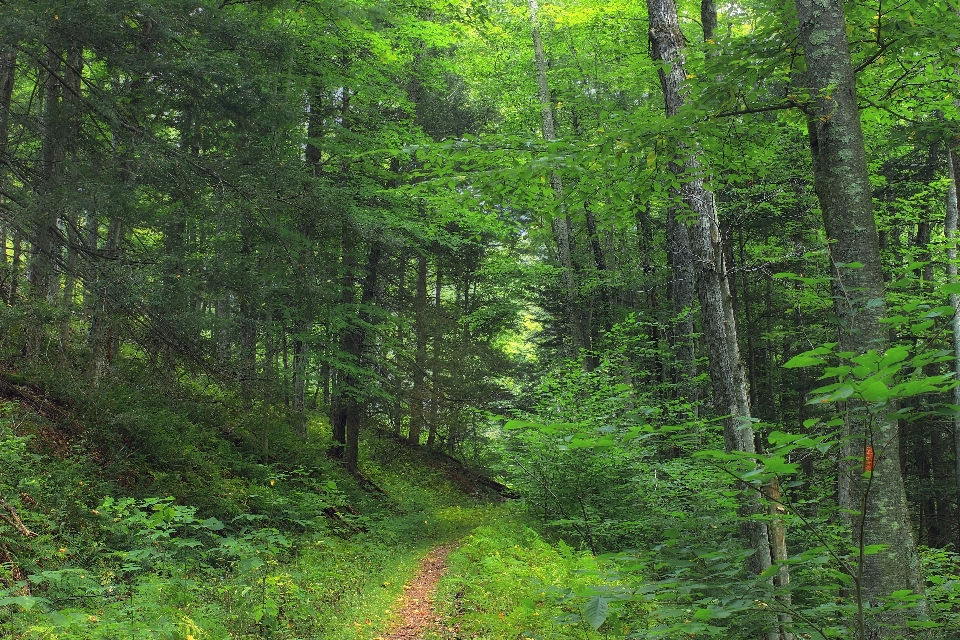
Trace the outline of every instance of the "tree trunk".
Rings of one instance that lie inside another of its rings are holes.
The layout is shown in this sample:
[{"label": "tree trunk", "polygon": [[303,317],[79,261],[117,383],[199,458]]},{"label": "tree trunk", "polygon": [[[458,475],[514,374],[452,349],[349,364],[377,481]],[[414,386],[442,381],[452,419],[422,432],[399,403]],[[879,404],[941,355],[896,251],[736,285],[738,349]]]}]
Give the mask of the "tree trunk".
[{"label": "tree trunk", "polygon": [[[358,312],[359,322],[353,330],[348,330],[349,340],[349,354],[359,367],[364,357],[368,341],[367,328],[373,320],[370,310],[375,301],[382,253],[382,244],[376,240],[371,243],[367,258],[366,271],[361,290],[360,308]],[[360,391],[360,380],[353,378],[350,385],[356,390],[347,403],[346,436],[346,449],[344,459],[348,471],[355,474],[358,470],[359,437],[363,415],[362,395]]]},{"label": "tree trunk", "polygon": [[[334,442],[333,455],[343,461],[348,471],[355,473],[358,469],[359,435],[362,423],[364,394],[361,389],[361,382],[355,370],[362,366],[368,340],[367,328],[373,320],[369,310],[376,296],[383,245],[378,241],[372,241],[368,252],[359,308],[354,318],[349,318],[341,336],[340,347],[343,357],[349,361],[351,367],[337,372],[331,415]],[[351,308],[354,302],[354,271],[356,266],[352,241],[346,237],[354,231],[349,223],[345,223],[344,253],[342,291],[345,310]]]},{"label": "tree trunk", "polygon": [[[814,97],[807,109],[815,188],[831,250],[836,315],[841,319],[840,346],[843,351],[862,352],[872,349],[883,351],[885,340],[879,321],[885,313],[883,279],[862,131],[857,104],[855,78],[850,59],[843,8],[840,0],[796,0],[801,42],[805,53],[807,87]],[[898,457],[899,435],[896,425],[881,415],[849,423],[851,434],[875,451],[875,467],[865,481],[859,465],[848,471],[850,484],[840,508],[858,511],[853,523],[854,543],[859,547],[876,544],[888,545],[882,552],[861,557],[856,584],[858,604],[876,606],[893,591],[908,590],[922,595],[923,587]],[[858,615],[855,632],[857,639],[902,637],[907,610],[899,610],[867,616]],[[923,613],[928,609],[921,599],[911,613]]]},{"label": "tree trunk", "polygon": [[115,358],[116,330],[113,308],[114,304],[110,299],[108,293],[110,281],[116,278],[116,273],[122,254],[122,244],[123,226],[119,219],[115,217],[109,221],[106,243],[100,254],[106,258],[106,265],[101,265],[97,272],[93,286],[94,300],[88,341],[91,351],[88,375],[92,386],[96,389]]},{"label": "tree trunk", "polygon": [[[16,49],[0,51],[0,159],[6,156],[9,136],[10,110],[15,79],[16,67]],[[15,224],[8,227],[4,226],[5,231],[10,230],[13,244],[13,253],[8,275],[4,273],[4,280],[9,279],[6,300],[8,304],[13,304],[15,295],[18,276],[19,258],[19,230]],[[6,166],[0,163],[0,207],[6,203]],[[3,262],[6,269],[6,258],[7,236],[3,233]]]},{"label": "tree trunk", "polygon": [[434,304],[433,308],[434,328],[432,337],[431,362],[431,397],[426,446],[432,449],[436,440],[440,413],[439,408],[441,395],[439,371],[440,365],[440,353],[442,341],[441,306],[442,272],[438,259],[434,291]]},{"label": "tree trunk", "polygon": [[[563,282],[565,306],[564,311],[571,342],[571,353],[575,358],[579,352],[580,348],[585,347],[588,336],[584,335],[581,319],[577,309],[577,286],[573,261],[574,250],[570,219],[563,204],[563,187],[560,175],[552,171],[550,181],[554,194],[557,210],[551,214],[551,226],[557,246],[559,263],[563,273]],[[528,0],[532,38],[534,46],[535,63],[541,109],[542,135],[545,141],[553,141],[556,137],[551,97],[546,72],[547,66],[540,28],[538,0]]]},{"label": "tree trunk", "polygon": [[[682,204],[695,219],[689,229],[691,247],[696,271],[696,285],[703,321],[704,337],[708,351],[714,406],[718,414],[727,417],[724,421],[724,439],[727,450],[755,453],[754,435],[750,420],[749,394],[740,357],[730,292],[725,272],[714,198],[713,193],[706,189],[700,176],[702,172],[695,149],[688,149],[682,166],[672,161],[669,168],[681,185]],[[686,78],[684,63],[684,37],[680,30],[676,6],[672,0],[647,0],[650,28],[651,55],[655,61],[664,63],[659,72],[667,117],[674,117],[684,104],[682,86]],[[753,553],[747,562],[751,571],[758,575],[771,567],[772,553],[767,524],[752,517],[764,512],[757,494],[744,488],[739,509],[743,518],[742,533]],[[777,622],[776,617],[769,622],[771,629],[766,632],[767,639],[788,638],[792,634],[776,632]]]},{"label": "tree trunk", "polygon": [[294,421],[294,432],[300,440],[305,442],[307,438],[307,425],[305,409],[306,375],[309,358],[309,345],[308,338],[311,326],[307,320],[298,320],[295,325],[292,387],[293,385],[292,410]]},{"label": "tree trunk", "polygon": [[[346,448],[346,432],[348,395],[351,391],[348,387],[348,373],[338,368],[333,375],[333,389],[330,407],[333,445],[332,454],[336,459],[344,460]],[[355,273],[357,266],[354,241],[355,231],[349,221],[343,221],[343,238],[341,264],[342,273],[340,286],[341,290],[340,306],[346,312],[355,305]],[[346,346],[346,337],[350,327],[341,330],[338,347],[343,351]]]},{"label": "tree trunk", "polygon": [[[77,211],[67,206],[63,219],[67,241],[64,283],[60,304],[65,313],[60,325],[60,355],[62,360],[67,358],[71,335],[72,319],[72,309],[74,302],[78,263],[78,250],[81,244]],[[67,56],[64,80],[66,88],[64,92],[61,118],[63,122],[64,134],[68,140],[64,143],[64,157],[69,155],[72,161],[77,155],[76,141],[80,134],[80,99],[82,88],[83,57],[79,45],[74,44],[70,49]]]},{"label": "tree trunk", "polygon": [[43,65],[45,72],[43,110],[43,131],[41,145],[40,176],[42,197],[41,212],[34,225],[32,258],[30,263],[29,278],[35,299],[53,303],[55,293],[58,288],[56,264],[56,254],[58,250],[57,231],[58,207],[54,201],[54,193],[63,169],[65,134],[63,125],[62,84],[60,77],[62,66],[57,48],[50,46]]},{"label": "tree trunk", "polygon": [[[958,220],[958,193],[960,193],[960,159],[952,148],[948,150],[948,161],[950,174],[944,231],[947,242],[946,268],[947,282],[953,284],[958,282],[957,253],[956,247]],[[949,303],[955,310],[952,324],[953,360],[953,370],[960,373],[960,295],[953,293],[949,295]],[[960,502],[960,416],[955,416],[953,420],[955,471],[955,478],[958,501],[958,506]],[[951,390],[951,403],[960,405],[960,385]],[[960,545],[960,520],[958,520],[956,544]],[[957,512],[960,517],[960,505]]]},{"label": "tree trunk", "polygon": [[673,318],[672,318],[668,336],[671,351],[674,355],[672,376],[676,381],[680,397],[688,402],[694,415],[698,414],[699,391],[696,382],[697,374],[694,317],[694,309],[696,297],[695,272],[688,228],[678,217],[680,212],[678,207],[672,206],[667,210],[666,233],[667,258],[670,275],[669,291]]},{"label": "tree trunk", "polygon": [[426,301],[427,291],[427,262],[425,254],[417,257],[417,271],[415,301],[415,344],[414,369],[412,375],[412,393],[410,411],[410,423],[408,435],[408,440],[411,444],[419,445],[422,431],[425,421],[425,392],[427,337],[426,319],[427,307]]}]

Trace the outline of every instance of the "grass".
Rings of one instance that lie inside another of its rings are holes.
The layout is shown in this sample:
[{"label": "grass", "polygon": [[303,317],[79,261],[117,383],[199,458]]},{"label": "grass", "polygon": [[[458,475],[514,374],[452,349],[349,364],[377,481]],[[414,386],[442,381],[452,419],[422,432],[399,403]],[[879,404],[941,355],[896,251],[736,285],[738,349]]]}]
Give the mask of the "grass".
[{"label": "grass", "polygon": [[[395,444],[372,437],[364,441],[364,471],[384,493],[367,490],[324,455],[329,445],[323,420],[314,415],[308,446],[291,438],[284,415],[268,411],[243,415],[216,396],[178,389],[176,394],[162,393],[131,371],[126,385],[105,388],[97,395],[72,396],[63,389],[55,406],[37,380],[22,375],[16,382],[31,399],[0,402],[0,492],[34,536],[27,536],[0,521],[0,637],[25,639],[240,638],[279,638],[372,639],[391,623],[392,608],[419,559],[434,545],[459,537],[495,513],[500,505],[460,492],[426,454],[411,451],[398,453]],[[269,441],[268,459],[262,443]]]},{"label": "grass", "polygon": [[604,563],[586,552],[576,551],[561,541],[549,543],[535,530],[525,524],[522,517],[505,508],[497,516],[474,530],[448,558],[449,573],[439,583],[437,602],[442,603],[447,625],[435,635],[435,640],[451,638],[475,638],[479,640],[498,640],[529,638],[596,639],[624,635],[630,627],[622,621],[628,612],[635,622],[642,611],[618,607],[612,596],[614,612],[596,631],[588,622],[585,608],[592,598],[611,595],[616,585],[603,575]]}]

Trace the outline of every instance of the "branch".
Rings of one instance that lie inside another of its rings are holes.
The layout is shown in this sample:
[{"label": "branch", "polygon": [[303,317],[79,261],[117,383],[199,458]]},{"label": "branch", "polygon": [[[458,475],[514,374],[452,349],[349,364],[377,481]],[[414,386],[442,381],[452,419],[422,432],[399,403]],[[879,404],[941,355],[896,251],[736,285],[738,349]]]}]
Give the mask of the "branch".
[{"label": "branch", "polygon": [[796,108],[803,110],[805,103],[793,101],[783,103],[758,107],[754,107],[741,110],[735,110],[717,113],[710,116],[712,118],[717,118],[743,115],[759,113]]},{"label": "branch", "polygon": [[885,111],[899,119],[901,119],[917,125],[923,124],[920,121],[903,115],[892,110],[891,108],[881,104],[877,104],[869,98],[864,96],[858,96],[859,98],[871,107]]},{"label": "branch", "polygon": [[29,530],[24,524],[20,518],[15,508],[7,502],[4,498],[0,497],[0,504],[10,515],[9,517],[5,515],[0,514],[0,518],[1,518],[19,531],[25,536],[30,537],[35,537],[40,535]]}]

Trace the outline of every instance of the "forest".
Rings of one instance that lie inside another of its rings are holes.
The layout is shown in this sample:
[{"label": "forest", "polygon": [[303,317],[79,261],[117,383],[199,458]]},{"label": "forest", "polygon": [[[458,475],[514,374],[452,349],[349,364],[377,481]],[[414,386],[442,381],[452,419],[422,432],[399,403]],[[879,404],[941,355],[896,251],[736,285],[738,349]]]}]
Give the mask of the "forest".
[{"label": "forest", "polygon": [[957,252],[960,169],[960,6],[952,0],[700,0],[0,0],[0,636],[13,639],[275,639],[382,640],[698,638],[741,640],[960,638],[960,283]]}]

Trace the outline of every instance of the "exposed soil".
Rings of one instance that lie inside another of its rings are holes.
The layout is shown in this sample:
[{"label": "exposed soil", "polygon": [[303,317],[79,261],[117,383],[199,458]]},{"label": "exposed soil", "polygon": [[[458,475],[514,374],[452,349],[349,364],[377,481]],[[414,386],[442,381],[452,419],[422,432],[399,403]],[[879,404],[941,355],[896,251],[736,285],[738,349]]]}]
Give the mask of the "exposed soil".
[{"label": "exposed soil", "polygon": [[400,619],[389,633],[378,638],[378,640],[421,640],[428,629],[437,629],[440,621],[434,607],[434,595],[438,581],[446,571],[446,556],[457,546],[456,542],[433,548],[422,561],[416,576],[404,586],[404,592],[396,607]]}]

